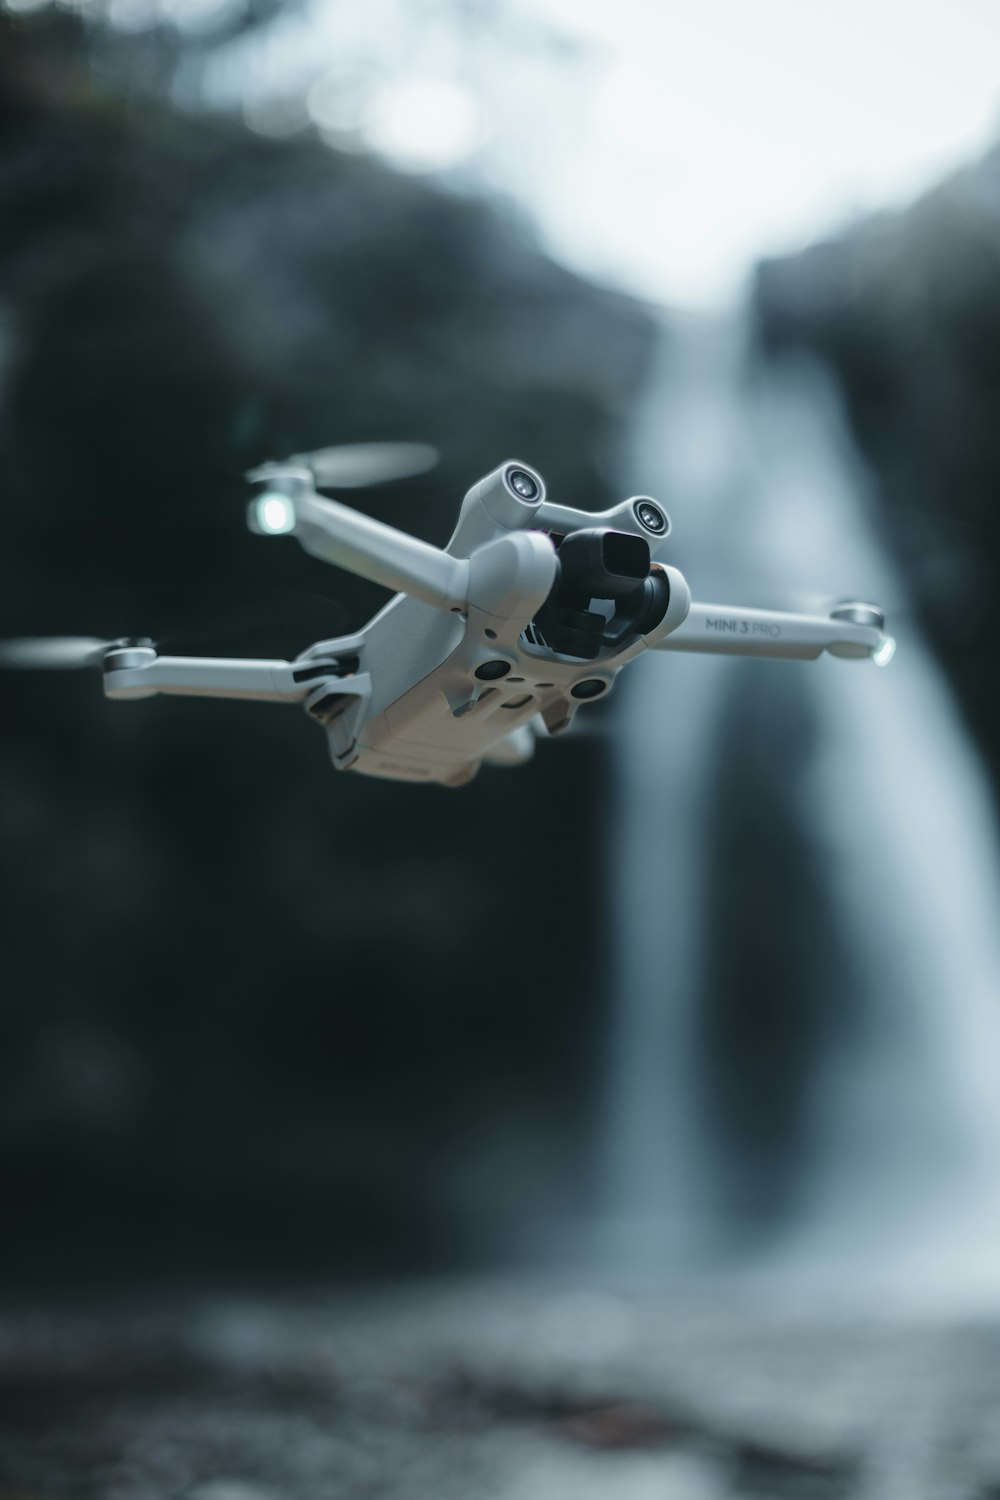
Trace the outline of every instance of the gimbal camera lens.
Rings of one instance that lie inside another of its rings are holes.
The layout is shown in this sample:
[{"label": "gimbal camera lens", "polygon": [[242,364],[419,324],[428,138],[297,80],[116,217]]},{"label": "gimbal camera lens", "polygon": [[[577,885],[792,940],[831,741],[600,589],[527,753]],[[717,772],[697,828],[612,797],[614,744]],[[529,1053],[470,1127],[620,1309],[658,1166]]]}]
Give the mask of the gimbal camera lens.
[{"label": "gimbal camera lens", "polygon": [[523,469],[513,468],[508,471],[506,478],[509,486],[522,500],[529,502],[539,499],[539,486],[533,476]]}]

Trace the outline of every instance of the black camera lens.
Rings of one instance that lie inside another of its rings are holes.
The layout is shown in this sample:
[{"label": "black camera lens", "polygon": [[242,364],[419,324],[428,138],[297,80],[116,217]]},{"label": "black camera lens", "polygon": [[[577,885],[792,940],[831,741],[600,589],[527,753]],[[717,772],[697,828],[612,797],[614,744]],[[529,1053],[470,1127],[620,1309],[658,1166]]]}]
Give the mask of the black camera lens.
[{"label": "black camera lens", "polygon": [[571,689],[572,696],[579,700],[586,700],[595,698],[603,694],[609,686],[605,681],[598,679],[587,679],[575,684]]},{"label": "black camera lens", "polygon": [[659,507],[649,499],[644,498],[637,501],[634,506],[634,513],[642,525],[649,531],[661,536],[667,530],[667,522],[666,517]]},{"label": "black camera lens", "polygon": [[507,481],[512,490],[522,499],[526,501],[533,501],[539,498],[539,488],[538,484],[531,474],[520,468],[511,468],[507,474]]},{"label": "black camera lens", "polygon": [[482,663],[474,672],[477,679],[489,681],[496,680],[509,674],[511,668],[509,663],[501,659],[491,659]]}]

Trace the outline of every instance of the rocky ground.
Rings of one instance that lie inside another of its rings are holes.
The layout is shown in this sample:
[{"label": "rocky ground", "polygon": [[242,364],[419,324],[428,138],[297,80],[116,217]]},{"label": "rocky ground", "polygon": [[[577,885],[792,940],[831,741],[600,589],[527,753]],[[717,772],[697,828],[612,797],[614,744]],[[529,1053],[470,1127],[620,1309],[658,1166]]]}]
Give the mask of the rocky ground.
[{"label": "rocky ground", "polygon": [[8,1500],[218,1500],[473,1500],[719,1500],[728,1496],[775,1500],[986,1500],[1000,1498],[1000,1326],[784,1310],[732,1288],[609,1289],[584,1282],[515,1283],[474,1281],[349,1293],[210,1298],[65,1311],[7,1311],[0,1333],[0,1496]]}]

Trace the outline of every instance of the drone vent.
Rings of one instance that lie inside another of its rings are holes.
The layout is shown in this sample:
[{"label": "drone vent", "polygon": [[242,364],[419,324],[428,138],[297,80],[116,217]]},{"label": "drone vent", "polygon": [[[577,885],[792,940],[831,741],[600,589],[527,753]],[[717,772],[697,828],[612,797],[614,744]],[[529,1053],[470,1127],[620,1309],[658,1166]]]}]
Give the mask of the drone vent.
[{"label": "drone vent", "polygon": [[360,664],[360,658],[354,655],[299,668],[293,670],[293,680],[299,683],[330,676],[344,677],[356,673]]},{"label": "drone vent", "polygon": [[317,702],[309,706],[309,713],[326,725],[330,724],[343,713],[349,703],[358,701],[351,694],[341,693],[327,693]]}]

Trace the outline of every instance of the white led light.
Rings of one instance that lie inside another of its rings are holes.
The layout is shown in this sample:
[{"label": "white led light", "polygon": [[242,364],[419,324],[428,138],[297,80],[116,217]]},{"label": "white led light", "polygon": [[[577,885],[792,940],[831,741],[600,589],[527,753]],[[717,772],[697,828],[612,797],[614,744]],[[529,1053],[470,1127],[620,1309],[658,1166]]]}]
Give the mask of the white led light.
[{"label": "white led light", "polygon": [[274,492],[264,494],[258,499],[256,512],[259,529],[265,533],[275,535],[289,533],[294,529],[295,523],[294,509],[288,497]]},{"label": "white led light", "polygon": [[890,636],[885,636],[881,644],[873,654],[872,659],[876,666],[885,667],[890,663],[896,651],[896,640]]}]

